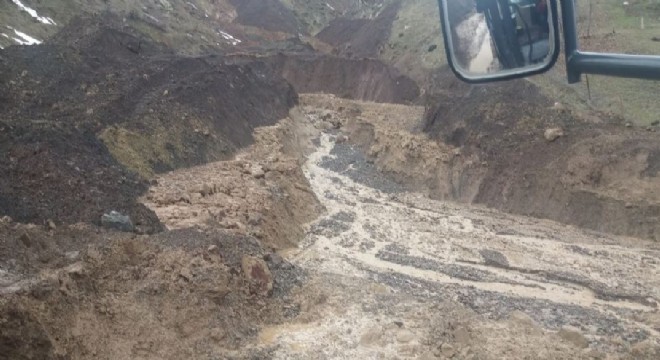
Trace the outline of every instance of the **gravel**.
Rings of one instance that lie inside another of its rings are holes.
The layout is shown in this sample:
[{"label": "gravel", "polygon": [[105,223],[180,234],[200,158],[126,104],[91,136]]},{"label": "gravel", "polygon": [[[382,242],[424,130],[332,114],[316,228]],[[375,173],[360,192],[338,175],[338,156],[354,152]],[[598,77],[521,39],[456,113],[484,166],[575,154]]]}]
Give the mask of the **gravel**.
[{"label": "gravel", "polygon": [[399,184],[389,176],[379,171],[373,163],[368,162],[366,157],[359,149],[352,145],[347,143],[336,143],[330,154],[334,156],[326,156],[320,164],[321,167],[345,175],[357,183],[368,186],[387,194],[400,193],[406,190],[404,186]]}]

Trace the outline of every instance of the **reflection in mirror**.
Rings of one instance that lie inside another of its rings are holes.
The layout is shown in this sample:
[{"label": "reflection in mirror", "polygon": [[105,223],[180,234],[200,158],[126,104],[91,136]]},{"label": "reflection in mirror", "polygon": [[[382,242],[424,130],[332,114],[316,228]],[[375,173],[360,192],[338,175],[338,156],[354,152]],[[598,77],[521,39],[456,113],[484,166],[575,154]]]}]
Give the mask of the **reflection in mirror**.
[{"label": "reflection in mirror", "polygon": [[485,75],[502,75],[539,69],[548,64],[551,60],[555,45],[553,24],[551,11],[546,0],[443,0],[446,31],[450,36],[449,43],[452,60],[457,71],[467,78]]}]

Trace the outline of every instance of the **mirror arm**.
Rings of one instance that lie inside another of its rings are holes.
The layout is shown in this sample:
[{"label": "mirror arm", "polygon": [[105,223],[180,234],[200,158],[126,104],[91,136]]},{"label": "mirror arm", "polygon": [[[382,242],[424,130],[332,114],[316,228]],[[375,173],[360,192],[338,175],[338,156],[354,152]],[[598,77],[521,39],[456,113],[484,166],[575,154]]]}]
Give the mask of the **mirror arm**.
[{"label": "mirror arm", "polygon": [[632,55],[603,53],[583,52],[579,51],[574,0],[560,0],[562,12],[562,23],[564,32],[567,76],[569,84],[580,82],[582,74],[594,74],[632,78],[660,80],[660,56]]},{"label": "mirror arm", "polygon": [[580,82],[582,73],[575,67],[573,62],[575,57],[579,55],[577,29],[577,25],[574,0],[559,0],[561,4],[562,21],[564,40],[564,48],[566,60],[566,65],[568,81],[569,84]]},{"label": "mirror arm", "polygon": [[601,53],[581,52],[578,51],[572,55],[568,61],[567,66],[569,78],[569,83],[579,82],[581,74],[594,74],[632,78],[655,80],[660,80],[660,56],[629,55]]}]

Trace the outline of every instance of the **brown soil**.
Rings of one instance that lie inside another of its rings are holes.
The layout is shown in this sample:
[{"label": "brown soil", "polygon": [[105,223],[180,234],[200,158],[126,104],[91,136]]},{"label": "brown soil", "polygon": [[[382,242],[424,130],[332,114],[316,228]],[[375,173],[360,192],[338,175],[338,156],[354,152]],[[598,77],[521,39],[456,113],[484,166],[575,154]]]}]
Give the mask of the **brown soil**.
[{"label": "brown soil", "polygon": [[144,200],[146,205],[153,210],[169,229],[183,229],[193,227],[213,229],[221,228],[240,234],[254,236],[271,249],[284,249],[296,246],[303,235],[302,225],[314,219],[320,211],[315,196],[310,192],[308,184],[300,168],[305,153],[311,146],[308,142],[314,130],[306,127],[297,111],[293,111],[291,117],[281,121],[278,125],[259,129],[255,132],[256,144],[238,155],[235,160],[212,163],[196,167],[174,171],[157,177],[157,185],[150,189]]},{"label": "brown soil", "polygon": [[[338,111],[350,140],[362,146],[380,168],[414,189],[426,191],[435,198],[482,204],[514,213],[550,219],[599,231],[656,240],[660,239],[660,191],[658,177],[658,133],[626,127],[616,122],[604,123],[598,115],[585,119],[554,105],[529,82],[520,81],[515,83],[469,88],[467,95],[435,99],[436,106],[426,110],[425,121],[421,122],[423,108],[386,109],[375,105],[355,107],[348,101],[321,101],[321,105]],[[544,138],[544,131],[560,127],[565,135],[551,142]],[[521,93],[526,93],[526,102],[510,102]]]},{"label": "brown soil", "polygon": [[[17,224],[4,220],[0,226],[2,256],[0,282],[0,359],[88,359],[143,358],[147,359],[210,358],[211,354],[223,353],[229,358],[260,357],[259,350],[243,348],[253,335],[255,324],[275,324],[294,314],[286,300],[289,289],[300,281],[300,275],[291,265],[272,255],[256,239],[220,230],[200,230],[189,229],[139,237],[116,233],[106,233],[84,225],[59,227],[56,231],[47,231],[39,227]],[[241,262],[247,255],[268,260],[264,263],[272,274],[272,296],[255,293],[250,276],[242,271]]]},{"label": "brown soil", "polygon": [[321,210],[300,169],[302,157],[309,147],[309,135],[313,131],[300,122],[286,119],[276,126],[263,128],[255,133],[256,144],[240,154],[237,159],[173,172],[160,177],[144,199],[170,230],[156,235],[143,236],[105,231],[90,225],[59,226],[55,228],[16,223],[5,217],[0,222],[0,359],[114,359],[118,358],[170,359],[191,358],[212,359],[219,354],[228,359],[265,358],[272,349],[256,346],[254,340],[260,327],[277,325],[297,315],[300,301],[291,298],[290,291],[303,283],[303,272],[272,252],[274,248],[295,246],[302,235],[302,224],[313,219]]},{"label": "brown soil", "polygon": [[[355,57],[377,57],[399,8],[396,1],[371,22],[354,21],[347,12],[321,35],[349,58],[317,54],[306,40],[286,35],[303,32],[280,1],[236,1],[239,36],[251,37],[235,49],[252,55],[184,57],[110,16],[75,20],[44,46],[10,48],[0,51],[0,152],[0,214],[0,236],[0,359],[229,358],[394,358],[607,358],[599,349],[613,349],[619,357],[658,358],[657,244],[580,230],[474,207],[437,202],[416,194],[397,193],[404,188],[426,192],[435,198],[482,204],[515,213],[553,219],[602,231],[656,240],[660,239],[660,151],[657,133],[628,128],[602,114],[578,114],[550,100],[528,81],[473,87],[458,82],[445,67],[425,81],[427,108],[409,105],[420,101],[418,84],[380,61]],[[110,209],[131,215],[138,234],[112,232],[94,225]],[[324,95],[304,95],[301,117],[297,92],[329,93],[363,102]],[[234,20],[230,13],[210,14],[221,22]],[[329,211],[306,230],[304,224],[322,214],[322,203]],[[206,10],[177,2],[204,18]],[[564,134],[547,141],[545,131],[551,129]],[[354,37],[339,27],[342,23],[355,28]],[[351,149],[351,143],[360,146],[370,159]]]},{"label": "brown soil", "polygon": [[[12,216],[0,219],[0,359],[173,358],[211,358],[218,353],[227,358],[266,358],[267,350],[249,347],[260,324],[276,324],[296,314],[297,305],[288,298],[290,290],[301,283],[303,274],[272,250],[294,245],[302,235],[302,225],[320,211],[299,166],[308,135],[289,120],[259,131],[254,129],[279,123],[297,102],[297,94],[286,81],[272,72],[266,63],[253,60],[231,61],[215,56],[196,58],[177,56],[170,50],[111,19],[99,22],[100,18],[75,20],[47,45],[9,48],[0,54],[0,115],[0,170],[0,214]],[[102,214],[112,209],[130,215],[141,235],[108,231],[96,226]],[[233,160],[187,170],[183,178],[175,172],[154,180],[155,173],[227,159]],[[183,226],[170,213],[178,206],[177,214],[201,219]],[[143,196],[155,212],[140,202]]]},{"label": "brown soil", "polygon": [[[529,82],[519,81],[495,86],[471,88],[467,96],[439,99],[436,109],[429,110],[424,130],[433,137],[457,148],[468,157],[473,157],[481,163],[471,166],[485,170],[479,177],[479,187],[472,201],[515,213],[551,219],[600,231],[649,239],[660,240],[660,181],[658,171],[660,135],[656,132],[635,128],[627,128],[617,119],[613,119],[603,114],[594,114],[587,118],[555,104]],[[552,142],[544,138],[544,131],[559,127],[565,135]],[[472,176],[465,174],[465,183],[477,183]],[[525,102],[512,101],[521,94],[525,94]],[[466,199],[460,190],[451,197]]]},{"label": "brown soil", "polygon": [[658,315],[657,305],[658,243],[591,232],[548,221],[510,215],[480,207],[432,200],[418,193],[405,193],[346,140],[359,143],[370,137],[373,162],[384,166],[409,163],[416,175],[424,174],[424,167],[454,158],[453,148],[431,141],[422,133],[413,133],[425,111],[420,107],[351,101],[326,95],[302,95],[301,108],[310,122],[323,131],[305,165],[304,170],[317,197],[327,210],[310,227],[299,247],[286,252],[293,263],[307,270],[310,278],[295,294],[301,302],[301,314],[291,321],[262,329],[257,341],[276,348],[272,358],[322,358],[345,359],[363,358],[482,359],[652,359],[658,356]]},{"label": "brown soil", "polygon": [[4,155],[0,160],[1,172],[8,175],[0,178],[0,212],[21,221],[41,222],[51,219],[57,223],[98,222],[102,213],[112,210],[128,213],[145,233],[161,229],[153,214],[135,201],[136,197],[147,189],[144,180],[154,173],[231,157],[236,150],[252,143],[252,132],[255,127],[272,124],[285,116],[298,99],[294,90],[281,78],[269,72],[265,64],[253,61],[227,65],[218,57],[192,58],[178,56],[132,31],[112,22],[93,25],[97,19],[72,21],[50,45],[30,47],[11,47],[1,54],[0,89],[1,106],[0,146]]}]

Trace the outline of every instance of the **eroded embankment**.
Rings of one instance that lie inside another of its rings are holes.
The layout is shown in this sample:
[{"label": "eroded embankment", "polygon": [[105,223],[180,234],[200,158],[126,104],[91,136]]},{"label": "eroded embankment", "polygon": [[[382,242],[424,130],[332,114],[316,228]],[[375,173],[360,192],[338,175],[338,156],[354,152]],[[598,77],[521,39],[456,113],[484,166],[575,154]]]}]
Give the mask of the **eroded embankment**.
[{"label": "eroded embankment", "polygon": [[276,124],[297,103],[297,95],[290,85],[261,62],[254,61],[226,66],[220,57],[193,58],[180,56],[109,18],[99,23],[98,18],[73,20],[50,44],[27,47],[12,47],[3,51],[0,60],[0,153],[9,155],[0,157],[0,212],[21,221],[43,222],[49,219],[56,223],[99,222],[102,213],[116,210],[131,216],[141,232],[152,232],[161,229],[155,215],[134,200],[147,189],[146,180],[155,173],[230,158],[239,149],[252,144],[254,127]]},{"label": "eroded embankment", "polygon": [[266,127],[255,130],[256,144],[233,159],[175,171],[156,177],[155,184],[144,198],[146,205],[155,212],[169,229],[183,229],[193,227],[227,229],[241,234],[254,236],[270,248],[281,249],[296,246],[303,234],[301,225],[314,219],[320,210],[301,169],[305,153],[311,148],[310,139],[314,129],[308,127],[297,110],[293,110],[289,118],[283,119],[276,126]]},{"label": "eroded embankment", "polygon": [[[192,58],[178,56],[127,29],[73,21],[53,44],[3,50],[0,59],[0,154],[0,214],[12,216],[0,218],[0,359],[218,358],[268,358],[268,350],[250,347],[258,325],[279,323],[298,314],[289,291],[303,280],[301,271],[274,253],[273,249],[295,245],[302,235],[302,224],[314,218],[320,209],[299,167],[307,136],[286,119],[298,96],[286,81],[270,71],[266,64],[256,61],[227,65],[220,57]],[[114,209],[130,216],[136,232],[117,232],[93,225],[100,222],[101,215]],[[220,160],[226,161],[166,174],[154,181],[153,174]],[[146,206],[138,200],[145,193]]]},{"label": "eroded embankment", "polygon": [[290,290],[302,284],[304,273],[272,251],[293,246],[303,237],[302,225],[315,218],[321,209],[301,170],[304,155],[310,148],[310,134],[316,131],[295,120],[297,112],[293,111],[291,117],[255,131],[255,144],[242,152],[234,159],[179,170],[159,176],[143,199],[169,230],[156,235],[144,235],[110,232],[88,225],[48,227],[16,223],[5,217],[0,222],[0,358],[25,359],[151,358],[155,359],[212,358],[219,354],[226,358],[268,358],[272,349],[253,346],[258,327],[279,324],[297,315],[299,306],[291,298]]},{"label": "eroded embankment", "polygon": [[398,70],[376,59],[355,59],[317,54],[280,54],[266,59],[270,63],[276,72],[286,79],[295,88],[298,93],[321,93],[334,94],[341,97],[346,98],[383,103],[411,103],[419,98],[420,90],[413,80],[401,74]]},{"label": "eroded embankment", "polygon": [[[397,123],[399,132],[415,123],[405,118],[421,113],[422,109],[388,104],[361,103],[316,95],[302,97],[302,108],[309,121],[324,130],[315,142],[316,148],[308,157],[304,170],[314,192],[327,211],[312,223],[299,247],[286,252],[288,258],[307,272],[309,281],[294,295],[301,303],[301,314],[287,323],[263,328],[258,339],[263,346],[273,347],[274,359],[344,359],[367,358],[440,359],[652,359],[658,356],[658,243],[587,232],[549,221],[511,215],[479,207],[433,200],[422,194],[406,192],[405,188],[377,169],[370,159],[346,139],[347,133],[354,133],[350,141],[355,141],[359,131],[350,132],[351,123],[371,119],[376,125],[374,139],[381,141],[381,151],[395,152],[394,144],[404,144],[405,150],[442,151],[443,147],[432,148],[412,145],[424,136],[400,135],[399,143],[382,144],[385,137],[380,126]],[[323,100],[346,108],[352,120],[347,120],[324,105]]]},{"label": "eroded embankment", "polygon": [[[660,185],[657,166],[660,151],[657,133],[600,122],[589,122],[560,107],[555,107],[526,82],[506,86],[474,88],[464,97],[438,99],[435,107],[425,113],[423,108],[416,107],[381,108],[374,104],[363,104],[318,96],[305,96],[304,102],[312,101],[330,109],[352,141],[361,146],[379,167],[413,189],[425,191],[435,198],[482,204],[514,213],[550,219],[599,231],[656,240],[660,238]],[[525,103],[510,102],[511,96],[520,92],[521,86],[528,99]],[[561,130],[562,136],[546,138],[546,130]],[[419,121],[426,115],[425,125]]]}]

